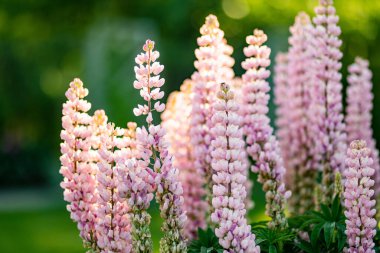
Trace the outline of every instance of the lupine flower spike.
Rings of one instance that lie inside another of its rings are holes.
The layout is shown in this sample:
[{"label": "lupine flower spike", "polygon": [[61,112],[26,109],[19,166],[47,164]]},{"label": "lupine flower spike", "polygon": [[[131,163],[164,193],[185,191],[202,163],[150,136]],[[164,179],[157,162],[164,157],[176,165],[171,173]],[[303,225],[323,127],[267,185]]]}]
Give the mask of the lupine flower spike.
[{"label": "lupine flower spike", "polygon": [[92,133],[90,125],[93,118],[86,113],[91,109],[91,104],[84,99],[88,94],[88,90],[83,87],[82,81],[78,79],[74,79],[70,84],[70,86],[66,93],[68,101],[63,104],[63,110],[61,138],[64,141],[61,144],[61,155],[60,159],[62,164],[60,172],[64,177],[61,187],[64,189],[64,198],[68,203],[67,208],[71,215],[71,219],[76,222],[85,246],[91,250],[98,250],[95,230],[97,197],[96,186],[96,179],[95,179],[97,167],[95,162],[98,158],[97,154],[91,149],[92,145]]},{"label": "lupine flower spike", "polygon": [[[290,98],[288,76],[288,53],[283,53],[281,52],[276,55],[275,61],[274,74],[274,102],[276,106],[276,118],[275,123],[277,128],[276,135],[280,144],[281,152],[282,156],[284,160],[284,164],[287,169],[286,177],[286,181],[289,186],[292,184],[291,179],[294,175],[294,170],[290,170],[290,167],[288,163],[291,158],[289,146],[291,141],[289,131],[290,119],[289,121],[290,108],[289,110]],[[292,199],[294,196],[297,192],[292,191]]]},{"label": "lupine flower spike", "polygon": [[371,150],[366,147],[365,141],[361,140],[356,140],[351,143],[347,153],[346,163],[347,167],[344,172],[345,178],[344,205],[346,209],[344,213],[346,217],[346,231],[348,246],[345,250],[345,252],[352,253],[363,252],[370,253],[375,252],[373,238],[376,233],[376,229],[377,221],[373,218],[376,212],[374,208],[377,202],[373,199],[374,193],[373,187],[374,185],[374,180],[370,178],[374,176],[373,162],[371,155]]},{"label": "lupine flower spike", "polygon": [[340,27],[337,25],[339,18],[336,13],[332,0],[320,0],[320,5],[315,8],[316,17],[313,20],[315,27],[313,30],[313,39],[310,44],[310,49],[313,56],[313,64],[310,68],[313,72],[311,81],[313,85],[309,110],[309,115],[313,115],[310,119],[309,125],[311,137],[313,135],[313,146],[315,149],[313,153],[323,169],[322,189],[324,198],[323,202],[328,205],[332,203],[334,177],[335,172],[343,172],[346,144],[345,125],[343,121],[342,107],[342,95],[341,72],[340,74],[342,53],[339,49],[342,43],[338,37],[341,33]]},{"label": "lupine flower spike", "polygon": [[215,137],[211,144],[212,150],[212,167],[215,172],[213,176],[213,197],[212,202],[214,210],[211,216],[212,221],[216,224],[215,233],[219,240],[220,245],[224,248],[226,252],[236,253],[241,252],[253,252],[257,253],[261,251],[255,244],[255,237],[251,232],[251,227],[247,225],[247,221],[245,217],[246,211],[244,204],[246,196],[245,182],[247,179],[245,173],[244,161],[245,157],[241,150],[244,149],[244,142],[242,136],[241,119],[238,113],[239,108],[234,101],[234,93],[230,90],[228,85],[222,84],[221,89],[216,96],[220,99],[214,105],[214,114],[212,117],[213,127],[211,130]]},{"label": "lupine flower spike", "polygon": [[285,148],[290,151],[286,151],[288,160],[286,163],[288,169],[291,169],[294,174],[292,175],[293,181],[289,185],[293,185],[292,194],[292,198],[290,198],[290,204],[295,214],[301,214],[308,210],[312,209],[314,205],[313,198],[318,166],[318,162],[315,158],[312,151],[309,147],[313,146],[313,140],[308,130],[309,118],[313,116],[308,113],[310,102],[310,76],[309,71],[312,58],[308,49],[311,38],[311,34],[313,27],[309,17],[306,13],[302,12],[296,16],[294,25],[290,28],[291,36],[289,39],[290,48],[288,54],[288,64],[287,68],[288,84],[288,97],[286,102],[288,105],[286,114],[288,117],[287,128],[289,128],[287,137],[290,141],[289,145]]},{"label": "lupine flower spike", "polygon": [[178,169],[174,168],[172,164],[172,158],[168,152],[168,146],[165,137],[165,130],[159,125],[154,125],[153,120],[152,111],[154,110],[160,113],[165,109],[165,105],[155,100],[159,100],[164,96],[164,92],[159,89],[164,84],[164,80],[159,75],[165,67],[156,61],[159,56],[158,52],[154,50],[154,42],[148,39],[143,48],[144,52],[136,57],[136,62],[139,66],[135,68],[137,80],[134,84],[135,88],[140,90],[141,95],[147,103],[143,106],[139,105],[134,110],[135,116],[146,115],[147,128],[143,127],[137,129],[137,141],[141,146],[142,158],[139,166],[143,166],[146,170],[150,171],[149,167],[150,163],[153,164],[155,184],[157,185],[156,198],[160,206],[161,216],[164,221],[161,228],[164,234],[160,242],[160,252],[186,252],[187,248],[183,230],[186,220],[186,216],[183,209],[183,192],[182,185],[178,178]]},{"label": "lupine flower spike", "polygon": [[[380,211],[380,175],[379,152],[376,146],[376,142],[373,137],[373,133],[371,125],[372,121],[373,96],[372,89],[372,73],[369,67],[368,61],[361,58],[357,57],[352,65],[349,66],[349,76],[347,80],[349,84],[347,91],[346,123],[347,135],[348,141],[352,141],[357,139],[361,139],[366,141],[368,148],[372,150],[373,166],[375,173],[375,194],[378,206]],[[378,216],[380,219],[380,213],[378,212]]]},{"label": "lupine flower spike", "polygon": [[270,120],[267,115],[268,111],[269,92],[270,88],[266,80],[270,74],[269,70],[265,69],[270,65],[269,55],[271,50],[266,46],[261,45],[267,41],[267,37],[262,30],[255,30],[253,35],[248,36],[246,40],[249,46],[244,49],[244,53],[247,58],[241,65],[246,71],[242,78],[244,83],[243,92],[243,109],[245,113],[244,122],[244,133],[246,137],[247,151],[256,164],[252,168],[253,171],[259,173],[259,182],[263,183],[263,188],[266,194],[266,214],[272,219],[268,224],[270,228],[279,227],[287,227],[287,222],[284,211],[286,200],[291,194],[285,190],[284,178],[285,170],[282,159],[279,144],[273,134],[273,130],[270,124]]},{"label": "lupine flower spike", "polygon": [[[205,24],[201,27],[200,32],[202,36],[197,39],[199,47],[195,52],[196,58],[194,65],[197,70],[192,76],[193,86],[191,125],[190,131],[193,148],[194,165],[198,171],[202,174],[205,179],[206,195],[208,217],[212,210],[211,200],[212,192],[212,178],[211,159],[209,150],[211,141],[213,138],[209,131],[212,125],[209,115],[212,115],[212,105],[216,98],[216,93],[220,82],[230,82],[234,75],[232,68],[234,61],[231,56],[233,49],[227,45],[224,37],[224,33],[219,27],[219,23],[215,15],[209,15],[206,19]],[[203,228],[206,224],[201,224]]]},{"label": "lupine flower spike", "polygon": [[155,179],[155,174],[149,167],[149,159],[145,155],[145,150],[143,145],[137,141],[136,132],[136,124],[131,121],[128,125],[128,129],[125,130],[124,135],[127,147],[123,149],[124,153],[120,153],[115,159],[116,163],[116,169],[118,173],[119,180],[118,191],[120,198],[126,199],[129,207],[128,214],[130,219],[131,227],[130,231],[132,239],[132,252],[152,252],[152,244],[151,235],[149,227],[151,217],[147,210],[153,197],[153,193],[156,188]]},{"label": "lupine flower spike", "polygon": [[[250,164],[249,157],[246,150],[246,146],[244,144],[244,149],[241,150],[242,154],[242,157],[244,157],[243,162],[244,169],[246,178],[248,179],[245,181],[245,186],[247,193],[246,199],[245,202],[246,209],[249,210],[254,207],[254,202],[252,198],[252,194],[253,186],[254,185],[253,181],[249,179]],[[241,78],[239,77],[235,77],[232,82],[231,89],[234,92],[235,102],[239,106],[240,110],[238,111],[239,116],[243,119],[244,117],[244,110],[241,110],[243,107],[243,82]]]},{"label": "lupine flower spike", "polygon": [[167,107],[162,115],[162,125],[166,131],[166,135],[170,144],[169,153],[173,156],[174,160],[173,163],[174,167],[179,169],[179,174],[183,187],[184,207],[187,217],[187,221],[185,227],[185,234],[188,239],[196,239],[198,228],[203,227],[204,221],[204,210],[206,209],[205,202],[202,198],[205,194],[203,187],[204,181],[200,174],[194,166],[194,159],[192,156],[192,146],[190,143],[190,118],[191,112],[192,80],[185,80],[181,86],[180,91],[172,92],[168,98]]},{"label": "lupine flower spike", "polygon": [[129,138],[124,136],[125,129],[115,128],[112,123],[108,123],[104,111],[100,110],[95,112],[93,123],[95,132],[98,137],[98,148],[100,159],[98,165],[99,171],[97,176],[99,197],[98,199],[96,232],[97,232],[98,245],[102,252],[131,252],[130,223],[127,215],[129,210],[127,203],[120,196],[117,188],[121,183],[118,172],[119,172],[116,161],[122,157],[131,156],[132,152],[126,150],[129,143]]}]

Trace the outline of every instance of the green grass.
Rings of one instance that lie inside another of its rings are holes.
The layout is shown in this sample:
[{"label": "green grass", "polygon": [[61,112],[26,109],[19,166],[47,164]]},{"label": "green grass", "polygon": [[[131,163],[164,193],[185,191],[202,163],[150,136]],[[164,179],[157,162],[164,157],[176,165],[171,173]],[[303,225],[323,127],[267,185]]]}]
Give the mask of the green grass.
[{"label": "green grass", "polygon": [[[27,211],[0,211],[0,252],[4,253],[82,253],[86,251],[82,248],[82,242],[75,224],[69,219],[69,214],[64,207],[50,209]],[[155,248],[154,252],[158,252],[158,247],[159,241],[161,220],[156,205],[154,205],[151,210],[152,216],[152,234]]]}]

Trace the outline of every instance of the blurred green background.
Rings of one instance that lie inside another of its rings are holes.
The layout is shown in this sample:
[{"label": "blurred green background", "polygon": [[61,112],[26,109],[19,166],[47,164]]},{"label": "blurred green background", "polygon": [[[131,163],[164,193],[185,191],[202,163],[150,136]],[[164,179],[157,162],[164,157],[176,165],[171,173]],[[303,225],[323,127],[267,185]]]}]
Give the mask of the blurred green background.
[{"label": "blurred green background", "polygon": [[[243,58],[242,49],[245,44],[245,36],[251,33],[254,28],[264,29],[269,36],[268,43],[272,49],[272,59],[278,51],[287,51],[288,29],[297,13],[302,10],[311,13],[318,0],[141,0],[108,1],[72,0],[60,1],[48,0],[0,0],[0,253],[27,252],[47,253],[52,252],[84,252],[75,225],[70,220],[62,198],[62,190],[58,187],[61,177],[58,172],[60,166],[59,155],[61,106],[65,100],[64,93],[73,77],[80,77],[90,90],[89,100],[95,108],[104,108],[112,121],[123,127],[127,121],[136,120],[130,112],[139,99],[138,92],[132,88],[134,59],[146,38],[154,39],[161,54],[160,62],[165,65],[166,91],[177,90],[182,81],[193,73],[194,50],[200,27],[209,13],[217,14],[229,43],[235,47],[236,71],[239,76],[242,72],[240,64]],[[380,81],[380,1],[370,0],[335,0],[341,21],[344,57],[342,73],[346,76],[346,69],[356,55],[369,58],[374,75],[375,106],[373,123],[376,139],[380,138],[380,110],[377,106],[380,100],[380,89],[377,85]],[[263,216],[263,195],[257,182],[254,197],[257,206],[250,214],[251,221]],[[160,221],[157,211],[157,206],[153,204],[151,212],[153,216],[152,230],[156,247],[158,243]]]}]

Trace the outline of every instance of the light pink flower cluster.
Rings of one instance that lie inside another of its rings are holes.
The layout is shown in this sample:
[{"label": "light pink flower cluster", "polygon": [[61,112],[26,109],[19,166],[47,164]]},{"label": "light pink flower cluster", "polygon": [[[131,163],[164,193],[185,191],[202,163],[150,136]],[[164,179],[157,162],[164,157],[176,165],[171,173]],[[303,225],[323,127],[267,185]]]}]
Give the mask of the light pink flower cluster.
[{"label": "light pink flower cluster", "polygon": [[378,204],[380,204],[380,175],[379,152],[376,146],[376,142],[373,137],[373,133],[371,125],[372,121],[373,98],[372,87],[372,73],[369,67],[368,61],[361,58],[357,57],[352,65],[349,66],[349,76],[347,80],[349,84],[347,91],[346,123],[347,137],[349,142],[354,140],[361,139],[366,141],[368,148],[372,150],[373,166],[375,173],[375,191]]},{"label": "light pink flower cluster", "polygon": [[169,97],[167,103],[167,107],[165,111],[162,115],[162,125],[166,131],[166,135],[170,144],[169,152],[174,158],[173,163],[174,167],[179,169],[179,177],[183,185],[184,207],[187,217],[187,221],[185,227],[185,234],[187,239],[195,239],[199,227],[204,227],[206,203],[202,199],[205,194],[203,187],[204,181],[200,174],[194,166],[194,159],[192,156],[192,148],[190,136],[191,97],[192,81],[190,80],[185,80],[181,86],[180,91],[172,92]]},{"label": "light pink flower cluster", "polygon": [[243,90],[243,109],[245,113],[244,122],[244,134],[246,135],[247,151],[254,161],[253,171],[259,173],[259,181],[263,184],[263,188],[266,193],[266,214],[272,219],[268,226],[273,227],[285,227],[287,223],[284,212],[286,200],[290,195],[290,192],[286,192],[284,181],[285,170],[278,142],[273,134],[273,130],[270,124],[270,120],[267,115],[268,111],[269,92],[270,88],[266,80],[270,74],[269,70],[265,69],[270,65],[269,55],[271,50],[266,46],[261,45],[267,41],[267,36],[260,30],[255,30],[253,35],[248,36],[246,40],[249,46],[244,49],[244,53],[247,58],[241,65],[247,72],[242,76],[244,85]]},{"label": "light pink flower cluster", "polygon": [[[167,143],[164,138],[165,134],[165,130],[159,125],[154,125],[153,120],[152,111],[162,112],[166,106],[158,101],[164,96],[164,92],[159,89],[164,84],[164,80],[159,75],[164,67],[156,61],[159,56],[158,52],[154,50],[154,41],[147,40],[143,48],[144,52],[136,57],[136,62],[139,66],[135,68],[137,81],[133,84],[135,88],[140,90],[140,94],[147,103],[144,105],[139,105],[134,110],[135,116],[146,115],[147,128],[143,127],[136,130],[136,137],[140,148],[141,158],[137,162],[137,166],[130,166],[135,170],[141,170],[149,172],[150,177],[146,178],[139,178],[137,182],[141,182],[141,184],[153,185],[153,181],[157,187],[156,198],[160,206],[161,216],[164,220],[162,227],[164,234],[160,242],[160,252],[186,252],[186,240],[184,239],[183,230],[186,220],[186,216],[183,209],[183,191],[182,186],[178,178],[178,169],[174,168],[172,164],[172,157],[169,155]],[[140,238],[133,238],[135,243],[141,245]],[[139,185],[132,185],[132,190],[139,187]],[[150,167],[151,162],[153,165],[153,172]],[[132,183],[137,181],[132,179]],[[155,100],[156,102],[152,105]]]},{"label": "light pink flower cluster", "polygon": [[[245,143],[244,145],[244,149],[241,150],[242,154],[243,160],[242,160],[244,168],[244,175],[248,178],[245,182],[245,187],[247,194],[245,201],[245,205],[247,210],[248,210],[254,207],[254,202],[252,198],[252,192],[254,184],[252,180],[250,180],[249,175],[250,167],[250,163],[248,154],[246,150]],[[232,81],[231,89],[234,93],[235,101],[239,107],[239,108],[243,108],[243,102],[242,104],[244,94],[243,93],[243,82],[241,78],[239,77],[235,77]],[[240,110],[237,112],[242,119],[244,118],[244,110]]]},{"label": "light pink flower cluster", "polygon": [[332,202],[333,191],[334,173],[343,170],[346,146],[345,125],[343,121],[342,106],[342,95],[341,72],[340,74],[342,53],[339,49],[342,43],[338,37],[341,33],[340,27],[337,25],[339,18],[336,13],[332,0],[320,0],[320,5],[315,8],[316,17],[312,18],[315,25],[313,32],[313,40],[310,41],[310,48],[313,59],[310,69],[314,71],[311,79],[313,84],[312,91],[310,108],[309,113],[314,116],[310,118],[309,126],[311,136],[313,136],[313,143],[315,159],[320,161],[320,167],[323,168],[323,178],[322,189],[324,198],[323,202],[327,204]]},{"label": "light pink flower cluster", "polygon": [[[276,106],[276,118],[275,123],[277,128],[276,135],[279,141],[282,155],[284,162],[285,167],[288,168],[286,175],[286,182],[290,185],[292,180],[290,178],[288,181],[288,177],[292,178],[294,173],[288,169],[290,168],[288,161],[291,159],[290,150],[289,148],[291,139],[289,133],[289,115],[291,112],[289,109],[289,101],[290,99],[289,94],[288,71],[288,53],[281,53],[281,52],[276,55],[275,61],[274,74],[274,102]],[[294,192],[292,192],[292,197],[294,197]]]},{"label": "light pink flower cluster", "polygon": [[290,203],[294,213],[302,213],[313,208],[314,203],[313,198],[318,166],[318,162],[315,158],[313,151],[310,147],[313,146],[313,138],[309,132],[310,117],[314,116],[309,113],[311,96],[310,70],[312,57],[308,48],[312,39],[311,35],[313,27],[309,17],[306,13],[302,12],[296,16],[294,25],[290,28],[291,36],[289,39],[290,48],[288,54],[287,76],[288,86],[287,100],[288,106],[284,109],[288,110],[287,114],[288,118],[288,133],[289,142],[287,147],[288,159],[286,163],[288,167],[293,173],[293,182],[289,185],[293,185],[292,192],[292,197]]},{"label": "light pink flower cluster", "polygon": [[98,131],[94,132],[98,138],[98,151],[100,158],[98,165],[99,171],[97,175],[98,188],[99,196],[97,204],[97,219],[96,230],[98,242],[98,246],[102,252],[131,252],[130,222],[128,218],[128,214],[129,208],[126,201],[120,197],[118,190],[118,185],[122,184],[118,171],[117,161],[126,157],[131,157],[133,153],[130,149],[131,145],[130,139],[126,134],[127,130],[119,128],[115,128],[112,123],[107,123],[107,118],[103,110],[95,112],[93,123]]},{"label": "light pink flower cluster", "polygon": [[212,167],[215,172],[213,176],[213,197],[212,202],[214,210],[211,216],[212,221],[216,224],[215,233],[219,240],[220,245],[225,249],[225,252],[235,253],[242,252],[260,252],[260,248],[255,245],[255,237],[251,232],[251,227],[247,225],[247,221],[245,217],[246,211],[244,204],[246,196],[245,182],[247,181],[244,164],[244,153],[240,152],[244,149],[244,142],[242,136],[241,119],[238,113],[239,107],[234,101],[234,95],[226,84],[222,84],[221,89],[217,95],[220,100],[213,104],[214,114],[212,117],[213,128],[211,130],[215,137],[211,144],[212,150]]},{"label": "light pink flower cluster", "polygon": [[70,84],[70,88],[66,92],[67,101],[63,104],[63,110],[61,138],[64,141],[61,144],[61,155],[60,159],[62,164],[60,171],[64,178],[61,186],[64,190],[64,198],[68,203],[67,208],[71,215],[72,220],[76,222],[85,246],[93,250],[97,250],[97,240],[95,231],[97,195],[96,188],[96,180],[95,178],[97,170],[96,162],[98,158],[97,154],[91,148],[93,139],[90,125],[93,118],[86,113],[91,109],[91,104],[84,99],[88,94],[88,90],[83,87],[82,81],[78,79],[74,79]]},{"label": "light pink flower cluster", "polygon": [[215,97],[218,87],[221,82],[230,82],[234,75],[232,68],[234,61],[231,55],[233,50],[232,47],[228,46],[224,37],[224,33],[219,27],[219,23],[215,15],[209,15],[206,19],[206,23],[201,27],[200,32],[202,36],[197,40],[199,48],[194,51],[197,59],[194,64],[197,71],[192,75],[193,87],[192,109],[191,120],[191,141],[193,148],[194,165],[199,172],[205,178],[206,194],[206,199],[210,213],[212,208],[211,204],[212,182],[211,158],[209,150],[211,142],[213,138],[210,132],[212,125],[210,118],[212,114],[212,105],[215,101]]},{"label": "light pink flower cluster", "polygon": [[360,252],[369,253],[375,252],[373,238],[376,233],[376,229],[377,221],[373,218],[376,212],[374,208],[376,202],[373,198],[374,192],[373,188],[374,182],[371,178],[374,174],[374,170],[372,167],[373,161],[371,157],[371,150],[366,147],[365,141],[361,140],[358,140],[351,142],[350,147],[347,152],[346,164],[348,168],[344,172],[345,178],[344,205],[346,209],[344,213],[346,217],[346,231],[348,246],[348,248],[345,248],[345,252],[354,253]]}]

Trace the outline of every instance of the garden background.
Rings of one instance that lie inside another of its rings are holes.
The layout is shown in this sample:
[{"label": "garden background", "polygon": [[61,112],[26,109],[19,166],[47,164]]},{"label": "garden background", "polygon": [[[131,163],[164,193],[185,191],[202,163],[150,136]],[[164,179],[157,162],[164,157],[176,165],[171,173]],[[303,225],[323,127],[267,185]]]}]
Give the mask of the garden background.
[{"label": "garden background", "polygon": [[[167,92],[178,89],[181,82],[193,73],[194,52],[200,27],[209,13],[217,15],[229,44],[233,46],[236,63],[234,68],[237,75],[243,73],[239,63],[243,60],[242,49],[245,45],[245,36],[251,33],[254,28],[262,28],[269,36],[268,44],[272,49],[272,60],[277,52],[287,50],[289,30],[297,13],[305,9],[310,15],[318,0],[129,0],[89,1],[67,0],[63,1],[45,0],[0,0],[0,253],[30,252],[49,253],[67,253],[84,252],[75,224],[71,221],[62,198],[62,191],[59,186],[61,178],[59,174],[59,151],[62,104],[65,100],[64,93],[73,77],[80,77],[90,92],[88,99],[95,109],[104,108],[110,119],[120,126],[125,126],[126,122],[136,120],[132,113],[132,109],[140,99],[137,90],[133,89],[135,55],[140,52],[143,42],[148,38],[155,40],[157,49],[161,54],[160,62],[166,66],[163,75],[166,80],[165,88]],[[380,8],[380,0],[335,0],[337,11],[341,19],[344,58],[342,74],[346,77],[348,67],[356,55],[369,58],[374,77],[375,108],[373,126],[376,139],[380,142]],[[256,208],[248,214],[252,221],[263,217],[264,199],[259,184],[255,182],[254,197]],[[157,205],[152,205],[151,212],[153,217],[152,228],[153,240],[157,252],[160,222]],[[275,113],[272,100],[271,107],[271,117]]]}]

